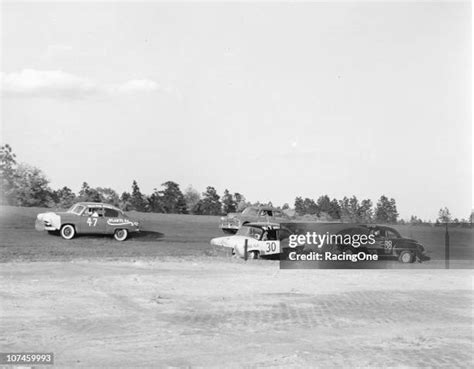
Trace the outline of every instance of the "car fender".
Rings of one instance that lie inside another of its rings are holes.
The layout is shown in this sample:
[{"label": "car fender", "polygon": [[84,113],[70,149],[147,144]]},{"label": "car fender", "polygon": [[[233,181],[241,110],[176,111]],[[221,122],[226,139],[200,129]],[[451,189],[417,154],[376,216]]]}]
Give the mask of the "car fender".
[{"label": "car fender", "polygon": [[[260,242],[252,238],[247,238],[248,242],[247,243],[247,252],[256,251],[261,252]],[[245,257],[245,242],[237,242],[234,247],[235,253],[241,257]]]},{"label": "car fender", "polygon": [[47,212],[45,213],[41,213],[37,215],[37,218],[35,224],[35,228],[40,231],[45,230],[60,230],[62,224],[61,223],[61,216],[53,212]]}]

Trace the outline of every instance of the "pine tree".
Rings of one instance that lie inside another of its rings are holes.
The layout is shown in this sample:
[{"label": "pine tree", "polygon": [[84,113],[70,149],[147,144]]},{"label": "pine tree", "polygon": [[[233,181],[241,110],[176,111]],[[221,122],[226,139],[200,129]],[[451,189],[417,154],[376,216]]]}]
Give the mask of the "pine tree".
[{"label": "pine tree", "polygon": [[134,180],[132,184],[132,192],[130,200],[130,204],[131,210],[134,210],[143,212],[148,210],[147,202],[144,196],[141,192],[136,180]]},{"label": "pine tree", "polygon": [[381,223],[397,223],[398,213],[395,200],[392,197],[390,200],[383,194],[378,201],[376,206],[375,213],[375,218],[376,222]]},{"label": "pine tree", "polygon": [[76,196],[71,189],[65,186],[64,187],[58,190],[54,191],[54,199],[57,206],[61,208],[66,209],[72,206],[76,201]]},{"label": "pine tree", "polygon": [[[232,213],[236,212],[237,207],[236,198],[230,194],[230,192],[226,189],[223,196],[222,197],[223,213],[226,214]],[[241,197],[240,194],[236,194],[239,195],[239,199]]]},{"label": "pine tree", "polygon": [[199,201],[201,197],[200,193],[191,186],[187,186],[189,187],[185,190],[184,196],[188,213],[193,213],[194,210],[196,205]]},{"label": "pine tree", "polygon": [[334,198],[335,199],[331,200],[330,205],[329,215],[330,215],[332,219],[341,219],[341,209],[338,200]]},{"label": "pine tree", "polygon": [[222,204],[220,201],[220,197],[217,193],[214,187],[208,186],[203,194],[202,198],[195,206],[193,210],[194,214],[211,215],[220,215],[221,213]]},{"label": "pine tree", "polygon": [[359,221],[366,223],[370,223],[372,220],[373,215],[372,208],[372,201],[369,199],[363,199],[361,203],[359,209],[358,214],[359,212]]},{"label": "pine tree", "polygon": [[0,147],[0,192],[3,196],[0,197],[0,202],[11,205],[15,205],[14,193],[15,189],[15,185],[16,161],[16,155],[14,154],[10,145],[7,144]]},{"label": "pine tree", "polygon": [[300,215],[304,215],[305,213],[304,201],[303,201],[302,197],[296,197],[294,205],[296,214]]},{"label": "pine tree", "polygon": [[452,220],[451,215],[449,210],[447,207],[443,207],[445,208],[440,209],[438,213],[438,219],[440,223],[448,223]]},{"label": "pine tree", "polygon": [[79,201],[92,202],[100,202],[102,201],[101,197],[99,193],[96,189],[90,187],[88,183],[87,182],[83,182],[81,189],[79,192]]},{"label": "pine tree", "polygon": [[162,184],[165,190],[159,191],[159,196],[161,201],[161,205],[165,213],[169,213],[184,214],[188,213],[186,201],[183,194],[180,189],[179,185],[172,181],[168,181]]}]

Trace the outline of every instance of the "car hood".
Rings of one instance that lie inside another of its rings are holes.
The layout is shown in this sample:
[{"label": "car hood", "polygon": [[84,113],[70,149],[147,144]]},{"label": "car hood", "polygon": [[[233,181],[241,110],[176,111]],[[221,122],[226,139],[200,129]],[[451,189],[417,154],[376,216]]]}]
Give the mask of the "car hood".
[{"label": "car hood", "polygon": [[65,213],[57,212],[46,212],[44,213],[39,213],[37,216],[36,227],[39,231],[42,227],[46,226],[53,227],[57,229],[59,229],[61,225],[61,215]]},{"label": "car hood", "polygon": [[408,244],[414,247],[421,247],[424,251],[424,249],[423,245],[416,240],[408,238],[398,238],[397,240],[397,244],[401,244],[408,245]]},{"label": "car hood", "polygon": [[234,218],[239,216],[241,214],[239,213],[228,213],[226,217],[229,218]]},{"label": "car hood", "polygon": [[421,244],[416,240],[408,238],[402,238],[404,237],[400,238],[399,237],[398,241],[402,241],[403,242],[408,243]]}]

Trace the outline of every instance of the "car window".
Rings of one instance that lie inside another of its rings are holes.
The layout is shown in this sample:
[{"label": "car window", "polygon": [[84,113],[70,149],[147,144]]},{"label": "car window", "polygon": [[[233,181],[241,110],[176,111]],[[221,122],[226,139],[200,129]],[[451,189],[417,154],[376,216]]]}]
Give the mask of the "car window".
[{"label": "car window", "polygon": [[104,208],[105,212],[104,216],[107,217],[114,217],[114,218],[119,216],[119,212],[117,210],[108,208]]},{"label": "car window", "polygon": [[368,231],[368,230],[361,227],[356,227],[358,228],[352,228],[348,233],[348,234],[353,235],[366,235],[371,232]]},{"label": "car window", "polygon": [[273,216],[273,212],[270,210],[260,210],[259,215],[260,216],[271,216],[269,217]]},{"label": "car window", "polygon": [[374,235],[376,239],[382,238],[386,236],[386,234],[385,230],[377,227],[370,229],[370,234],[372,234]]},{"label": "car window", "polygon": [[83,214],[83,216],[102,217],[103,217],[104,213],[103,212],[103,208],[98,206],[89,206]]},{"label": "car window", "polygon": [[78,215],[82,214],[81,213],[85,208],[85,206],[75,204],[77,205],[73,205],[68,211],[68,212],[73,213]]},{"label": "car window", "polygon": [[279,230],[279,234],[278,236],[280,240],[284,240],[288,238],[289,238],[289,237],[291,233],[286,229],[283,228]]},{"label": "car window", "polygon": [[254,227],[243,226],[238,230],[237,235],[240,235],[254,238],[258,240],[259,240],[263,232],[264,231],[260,228]]},{"label": "car window", "polygon": [[267,233],[267,240],[274,241],[272,240],[277,240],[277,230],[268,230]]},{"label": "car window", "polygon": [[253,208],[247,208],[243,210],[242,215],[246,215],[251,216],[257,215],[257,210]]},{"label": "car window", "polygon": [[390,239],[395,239],[400,237],[394,232],[390,230],[387,230],[386,233],[386,237]]}]

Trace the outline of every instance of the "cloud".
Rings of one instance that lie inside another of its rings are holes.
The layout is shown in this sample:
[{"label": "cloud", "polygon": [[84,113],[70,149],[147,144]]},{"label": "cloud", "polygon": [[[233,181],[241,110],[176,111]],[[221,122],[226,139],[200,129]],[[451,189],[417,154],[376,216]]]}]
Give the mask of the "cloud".
[{"label": "cloud", "polygon": [[147,92],[151,92],[158,89],[158,84],[153,81],[145,79],[135,79],[126,82],[120,85],[116,88],[116,92],[121,93]]},{"label": "cloud", "polygon": [[159,89],[158,84],[154,81],[146,79],[133,79],[120,84],[111,85],[98,83],[90,79],[78,76],[58,70],[54,71],[45,71],[30,69],[25,69],[20,72],[6,73],[1,73],[0,77],[2,94],[6,96],[25,97],[70,98],[74,99],[95,96],[106,96],[143,93],[148,93],[153,92]]},{"label": "cloud", "polygon": [[74,75],[60,71],[41,71],[30,69],[25,69],[20,72],[6,73],[1,73],[1,81],[2,93],[14,96],[37,97],[83,97],[94,94],[98,92],[98,86],[89,79],[78,77]]}]

